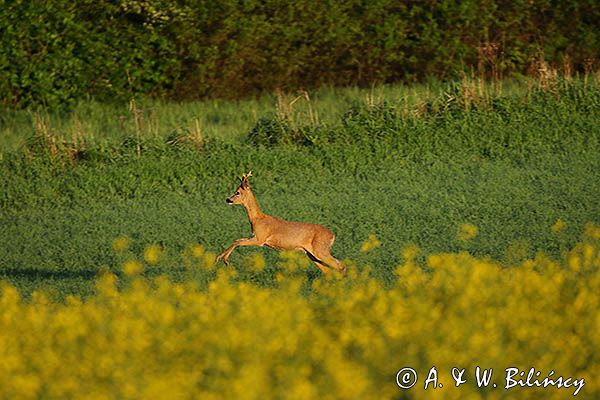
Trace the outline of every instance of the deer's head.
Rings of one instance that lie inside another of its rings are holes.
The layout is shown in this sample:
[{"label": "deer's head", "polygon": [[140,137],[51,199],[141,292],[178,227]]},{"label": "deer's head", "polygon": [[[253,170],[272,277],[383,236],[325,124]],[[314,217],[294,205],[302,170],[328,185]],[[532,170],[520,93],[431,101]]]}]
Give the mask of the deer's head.
[{"label": "deer's head", "polygon": [[248,182],[248,178],[253,175],[251,171],[242,176],[240,184],[236,190],[231,196],[226,199],[226,202],[231,205],[236,204],[245,204],[249,196],[251,196],[251,190]]}]

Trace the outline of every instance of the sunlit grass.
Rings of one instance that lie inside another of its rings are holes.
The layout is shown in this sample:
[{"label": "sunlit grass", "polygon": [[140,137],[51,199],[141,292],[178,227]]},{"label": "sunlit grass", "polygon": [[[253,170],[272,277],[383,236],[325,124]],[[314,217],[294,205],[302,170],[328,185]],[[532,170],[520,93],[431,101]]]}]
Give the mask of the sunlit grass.
[{"label": "sunlit grass", "polygon": [[[600,223],[597,204],[600,197],[600,92],[594,80],[558,79],[552,82],[521,81],[488,83],[466,78],[454,83],[407,86],[376,86],[364,89],[323,89],[314,93],[281,93],[241,102],[212,101],[170,104],[138,99],[126,106],[82,103],[69,113],[47,115],[42,111],[25,111],[3,114],[2,129],[11,129],[28,144],[0,154],[0,274],[27,295],[42,287],[53,287],[62,295],[91,293],[91,280],[100,268],[122,273],[122,263],[133,257],[157,262],[147,273],[165,274],[175,281],[185,279],[190,266],[203,257],[198,247],[183,251],[191,243],[201,243],[205,252],[219,252],[234,240],[251,234],[243,209],[227,207],[224,202],[242,171],[255,170],[255,187],[260,204],[266,212],[290,220],[321,223],[337,234],[333,255],[373,267],[373,274],[383,282],[391,282],[401,249],[412,243],[419,246],[421,259],[433,253],[466,250],[479,257],[488,256],[511,265],[542,251],[556,258],[572,246],[586,222]],[[285,126],[250,141],[249,130],[264,116],[268,126]],[[276,251],[261,249],[267,275],[277,259]],[[249,255],[245,248],[232,254],[233,263]],[[9,148],[10,138],[0,136],[0,147]],[[279,134],[286,140],[271,142],[269,135]],[[360,243],[373,236],[362,252]]]}]

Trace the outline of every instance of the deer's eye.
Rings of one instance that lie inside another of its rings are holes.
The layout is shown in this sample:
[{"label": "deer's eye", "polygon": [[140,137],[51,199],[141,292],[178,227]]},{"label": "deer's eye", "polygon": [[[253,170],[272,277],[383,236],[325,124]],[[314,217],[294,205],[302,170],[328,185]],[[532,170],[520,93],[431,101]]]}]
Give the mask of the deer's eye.
[{"label": "deer's eye", "polygon": [[239,195],[240,195],[240,192],[238,191],[234,194]]}]

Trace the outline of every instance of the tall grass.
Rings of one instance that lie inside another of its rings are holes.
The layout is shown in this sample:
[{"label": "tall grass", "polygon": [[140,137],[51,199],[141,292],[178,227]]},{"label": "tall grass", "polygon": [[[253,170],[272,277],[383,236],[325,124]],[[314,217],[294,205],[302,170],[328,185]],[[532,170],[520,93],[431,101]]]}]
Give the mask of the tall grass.
[{"label": "tall grass", "polygon": [[[89,101],[81,101],[67,111],[47,112],[43,109],[15,110],[6,109],[0,112],[0,153],[13,151],[25,145],[32,134],[40,132],[40,122],[45,125],[44,132],[51,131],[59,142],[72,143],[78,140],[97,146],[122,141],[139,133],[144,138],[174,139],[198,131],[199,126],[205,138],[215,138],[228,143],[239,142],[255,126],[261,117],[274,116],[296,128],[321,126],[332,127],[339,125],[341,119],[351,106],[357,104],[376,106],[385,101],[401,104],[406,111],[417,109],[446,93],[451,88],[439,82],[427,84],[406,86],[398,85],[379,85],[367,89],[355,88],[324,88],[311,93],[304,91],[293,93],[278,92],[253,99],[236,101],[210,100],[178,103],[144,99],[134,100],[135,110],[128,104],[112,104]],[[476,84],[478,90],[475,97],[487,97],[508,95],[518,96],[527,90],[527,86],[517,81],[508,81],[501,83],[491,83],[478,79],[474,81],[465,79],[463,83],[465,89]]]},{"label": "tall grass", "polygon": [[[423,256],[434,252],[466,250],[478,256],[490,256],[508,263],[532,257],[540,250],[556,257],[575,241],[586,222],[598,222],[600,191],[600,89],[595,79],[557,79],[519,85],[515,83],[489,84],[472,77],[452,84],[411,87],[379,87],[366,90],[326,90],[316,93],[280,94],[240,103],[203,102],[177,105],[138,101],[133,108],[86,103],[69,114],[4,113],[4,131],[0,169],[3,179],[0,188],[0,275],[27,292],[49,283],[63,293],[90,291],[90,280],[102,266],[116,265],[111,240],[124,235],[131,238],[133,251],[140,252],[147,243],[156,243],[167,250],[160,272],[175,278],[181,273],[183,261],[178,255],[191,243],[200,243],[213,252],[250,233],[243,209],[226,208],[224,201],[236,184],[236,176],[250,169],[255,171],[254,186],[259,201],[266,212],[289,219],[323,223],[338,235],[333,253],[340,258],[373,265],[373,275],[388,283],[400,258],[399,249],[410,242],[421,246]],[[466,242],[457,239],[457,231],[464,223],[478,227],[478,235]],[[373,235],[382,245],[361,253],[361,243]],[[276,263],[276,252],[260,249],[268,263]],[[566,224],[558,236],[550,228],[560,219]],[[231,258],[234,263],[255,249],[242,249]]]}]

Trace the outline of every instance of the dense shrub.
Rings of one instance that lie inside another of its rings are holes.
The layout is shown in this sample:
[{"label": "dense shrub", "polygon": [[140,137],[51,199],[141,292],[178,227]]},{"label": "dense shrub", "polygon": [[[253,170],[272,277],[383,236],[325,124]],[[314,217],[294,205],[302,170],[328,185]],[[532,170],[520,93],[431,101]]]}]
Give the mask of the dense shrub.
[{"label": "dense shrub", "polygon": [[353,0],[320,2],[226,1],[187,0],[174,3],[163,0],[122,0],[115,2],[33,1],[0,2],[0,102],[6,105],[26,106],[31,104],[64,105],[75,99],[90,96],[102,99],[128,98],[138,93],[182,99],[205,97],[237,98],[275,89],[285,90],[326,85],[366,85],[376,82],[407,81],[435,77],[443,79],[452,77],[471,67],[497,79],[508,74],[531,72],[534,59],[582,70],[592,68],[600,48],[600,34],[596,22],[600,17],[600,5],[592,1],[551,2],[547,0],[502,2],[495,0],[485,2],[449,0],[438,2],[381,1],[367,2]]}]

